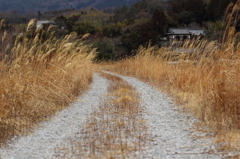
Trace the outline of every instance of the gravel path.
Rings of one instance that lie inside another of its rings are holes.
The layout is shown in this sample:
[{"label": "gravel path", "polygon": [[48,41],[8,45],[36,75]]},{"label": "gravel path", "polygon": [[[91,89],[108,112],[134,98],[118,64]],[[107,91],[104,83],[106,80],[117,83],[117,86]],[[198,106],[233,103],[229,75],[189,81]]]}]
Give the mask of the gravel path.
[{"label": "gravel path", "polygon": [[[136,89],[140,94],[142,100],[141,103],[145,109],[144,111],[146,112],[145,117],[149,129],[149,133],[154,137],[153,147],[149,150],[145,156],[142,156],[142,158],[171,159],[173,158],[186,159],[192,158],[197,159],[209,158],[214,159],[220,158],[222,157],[207,152],[216,149],[209,143],[213,142],[209,139],[195,139],[191,137],[197,134],[192,128],[193,124],[197,121],[191,116],[185,113],[178,111],[176,105],[175,107],[168,98],[159,91],[150,86],[149,85],[134,78],[122,76],[117,75],[126,81]],[[208,134],[198,134],[199,136],[203,136]],[[111,73],[109,74],[116,75]]]},{"label": "gravel path", "polygon": [[[134,78],[119,76],[129,83],[130,85],[134,86],[141,96],[141,103],[146,111],[144,118],[146,119],[149,133],[154,137],[154,141],[152,145],[149,145],[150,148],[145,155],[138,155],[142,158],[154,158],[158,159],[177,158],[194,158],[198,159],[203,158],[221,158],[220,156],[209,154],[208,151],[215,147],[210,146],[211,139],[196,139],[192,138],[195,132],[191,129],[192,125],[196,120],[192,117],[183,112],[179,112],[168,99],[168,98],[155,89],[144,83]],[[99,104],[103,100],[102,98],[107,90],[107,81],[99,76],[99,75],[95,73],[93,81],[92,88],[78,99],[81,102],[76,102],[70,107],[64,110],[47,122],[43,122],[36,131],[28,136],[17,139],[13,139],[6,147],[0,149],[0,153],[4,159],[8,159],[12,158],[21,159],[50,158],[55,158],[54,150],[57,146],[63,144],[69,138],[78,132],[82,124],[86,121],[86,117],[92,112],[93,108]]]},{"label": "gravel path", "polygon": [[107,80],[103,79],[98,74],[94,74],[92,88],[80,97],[77,102],[73,103],[72,106],[62,111],[52,118],[50,121],[44,122],[40,125],[36,132],[33,133],[28,136],[17,139],[13,139],[7,146],[0,150],[1,157],[5,159],[36,159],[45,158],[49,159],[54,157],[57,154],[54,154],[54,148],[58,145],[60,145],[66,141],[70,137],[79,132],[79,127],[86,121],[86,117],[92,112],[92,108],[98,105],[102,101],[101,97],[107,92]]}]

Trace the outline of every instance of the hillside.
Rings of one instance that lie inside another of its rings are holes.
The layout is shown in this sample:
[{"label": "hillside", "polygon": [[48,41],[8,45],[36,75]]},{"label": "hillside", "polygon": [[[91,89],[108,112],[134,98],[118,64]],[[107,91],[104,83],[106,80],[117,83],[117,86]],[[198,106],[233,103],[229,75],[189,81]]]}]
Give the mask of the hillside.
[{"label": "hillside", "polygon": [[95,7],[93,8],[101,9],[109,7],[120,7],[123,5],[130,5],[138,1],[139,0],[114,0],[116,1],[108,0],[50,0],[52,1],[44,0],[37,0],[39,1],[31,0],[13,0],[9,1],[5,0],[0,0],[0,10],[4,11],[11,10],[17,10],[21,13],[25,13],[27,11],[32,10],[36,11],[37,10],[44,11],[55,10],[59,10],[69,8],[74,8],[78,9],[83,7],[90,6]]}]

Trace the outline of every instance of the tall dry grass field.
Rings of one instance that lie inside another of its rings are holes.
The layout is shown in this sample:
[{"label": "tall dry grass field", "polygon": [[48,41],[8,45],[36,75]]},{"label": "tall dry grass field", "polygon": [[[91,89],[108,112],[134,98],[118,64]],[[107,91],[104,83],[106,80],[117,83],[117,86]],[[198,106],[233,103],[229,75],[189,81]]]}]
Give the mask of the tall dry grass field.
[{"label": "tall dry grass field", "polygon": [[[180,103],[198,117],[206,125],[210,126],[214,131],[216,133],[218,142],[225,142],[229,144],[225,147],[220,148],[237,148],[239,151],[240,143],[240,60],[240,48],[239,37],[240,33],[235,31],[235,27],[239,20],[240,1],[238,1],[235,6],[231,4],[228,8],[226,15],[224,32],[220,43],[215,41],[213,42],[209,42],[204,40],[196,39],[189,40],[180,45],[177,54],[175,47],[178,42],[169,47],[164,48],[150,47],[146,48],[140,47],[137,51],[137,56],[130,59],[120,61],[107,68],[123,74],[134,76],[151,83],[163,89],[176,97]],[[192,50],[193,54],[185,53],[179,53],[179,50]]]},{"label": "tall dry grass field", "polygon": [[[94,55],[95,50],[91,49],[83,44],[82,40],[78,38],[76,34],[72,33],[60,39],[57,39],[53,37],[54,32],[50,30],[51,27],[46,31],[39,29],[35,31],[35,21],[31,20],[25,33],[16,37],[14,42],[9,41],[13,37],[6,30],[1,36],[0,41],[1,48],[6,48],[1,52],[0,69],[0,143],[3,143],[15,135],[22,134],[30,132],[30,129],[39,122],[45,120],[59,110],[63,109],[81,93],[87,89],[92,80],[93,68],[91,61]],[[43,38],[43,32],[45,37]]]}]

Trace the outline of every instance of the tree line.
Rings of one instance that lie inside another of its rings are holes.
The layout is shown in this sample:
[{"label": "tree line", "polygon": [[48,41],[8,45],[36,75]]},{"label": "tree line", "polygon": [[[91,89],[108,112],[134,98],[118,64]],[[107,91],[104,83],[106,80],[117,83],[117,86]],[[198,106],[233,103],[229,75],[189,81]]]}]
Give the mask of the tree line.
[{"label": "tree line", "polygon": [[[74,31],[80,36],[89,33],[93,36],[99,39],[104,39],[101,45],[101,40],[93,45],[106,46],[106,39],[113,39],[119,37],[121,38],[121,45],[126,48],[128,55],[132,55],[131,51],[138,48],[141,45],[146,45],[150,42],[154,45],[161,41],[161,39],[170,27],[187,27],[193,25],[206,29],[206,35],[213,39],[219,37],[215,34],[221,29],[222,23],[222,18],[229,3],[236,3],[237,0],[168,0],[167,2],[156,0],[141,0],[129,6],[124,5],[120,8],[99,10],[92,8],[85,10],[68,9],[56,11],[56,10],[45,12],[38,11],[34,18],[41,20],[50,20],[55,21],[56,25],[58,28],[57,34],[60,36],[68,34]],[[22,15],[18,15],[17,12],[12,12],[7,17],[8,13],[0,12],[0,19],[4,19],[7,24],[14,23],[17,29],[10,28],[11,30],[18,31],[26,29],[27,21],[34,16]],[[108,40],[112,44],[108,47],[114,49],[114,40]],[[108,56],[112,58],[117,56]]]}]

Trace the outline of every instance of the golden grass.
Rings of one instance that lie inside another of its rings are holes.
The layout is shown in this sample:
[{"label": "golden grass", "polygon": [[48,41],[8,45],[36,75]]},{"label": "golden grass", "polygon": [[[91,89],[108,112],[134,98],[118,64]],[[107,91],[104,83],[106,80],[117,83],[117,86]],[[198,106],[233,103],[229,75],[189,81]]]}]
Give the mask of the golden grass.
[{"label": "golden grass", "polygon": [[240,8],[240,1],[238,1],[235,6],[230,5],[228,9],[228,14],[226,17],[225,31],[223,34],[222,43],[215,42],[210,42],[198,39],[187,40],[177,48],[192,50],[192,54],[175,52],[174,45],[166,48],[149,47],[145,48],[141,47],[137,50],[137,56],[132,58],[120,61],[112,65],[104,66],[103,68],[123,74],[136,77],[148,82],[169,93],[175,97],[176,102],[189,110],[201,120],[206,125],[210,126],[216,134],[218,142],[224,142],[227,144],[226,148],[233,148],[239,150],[240,137],[240,79],[240,62],[239,37],[239,33],[236,33],[235,27],[239,18],[239,14],[237,14]]},{"label": "golden grass", "polygon": [[[134,76],[152,84],[174,96],[177,103],[191,111],[202,121],[222,136],[225,133],[229,134],[236,133],[239,135],[240,123],[240,110],[239,106],[240,102],[240,84],[239,80],[240,76],[240,61],[236,59],[235,61],[219,61],[221,60],[212,61],[207,58],[202,59],[198,61],[197,60],[185,62],[173,63],[169,63],[157,57],[149,55],[141,55],[134,58],[121,61],[116,63],[107,69],[113,71],[126,75]],[[231,142],[234,140],[229,140],[231,147],[235,145]],[[237,143],[234,148],[239,148]],[[143,51],[148,51],[152,48],[148,49]],[[240,141],[234,141],[234,143],[240,142]],[[226,137],[226,141],[230,137]]]},{"label": "golden grass", "polygon": [[[87,46],[84,46],[81,39],[77,39],[76,33],[72,33],[60,39],[55,39],[53,36],[43,42],[38,33],[32,38],[27,37],[27,34],[16,38],[15,42],[8,43],[8,52],[1,52],[2,56],[0,63],[0,116],[0,143],[3,143],[13,136],[30,132],[30,129],[39,122],[47,119],[52,116],[55,112],[65,108],[71,102],[81,93],[87,89],[92,80],[93,68],[91,61],[94,55],[94,50]],[[34,20],[30,20],[26,34],[30,31],[34,33]],[[7,34],[3,34],[2,40],[6,39]],[[3,40],[1,46],[6,45]]]}]

